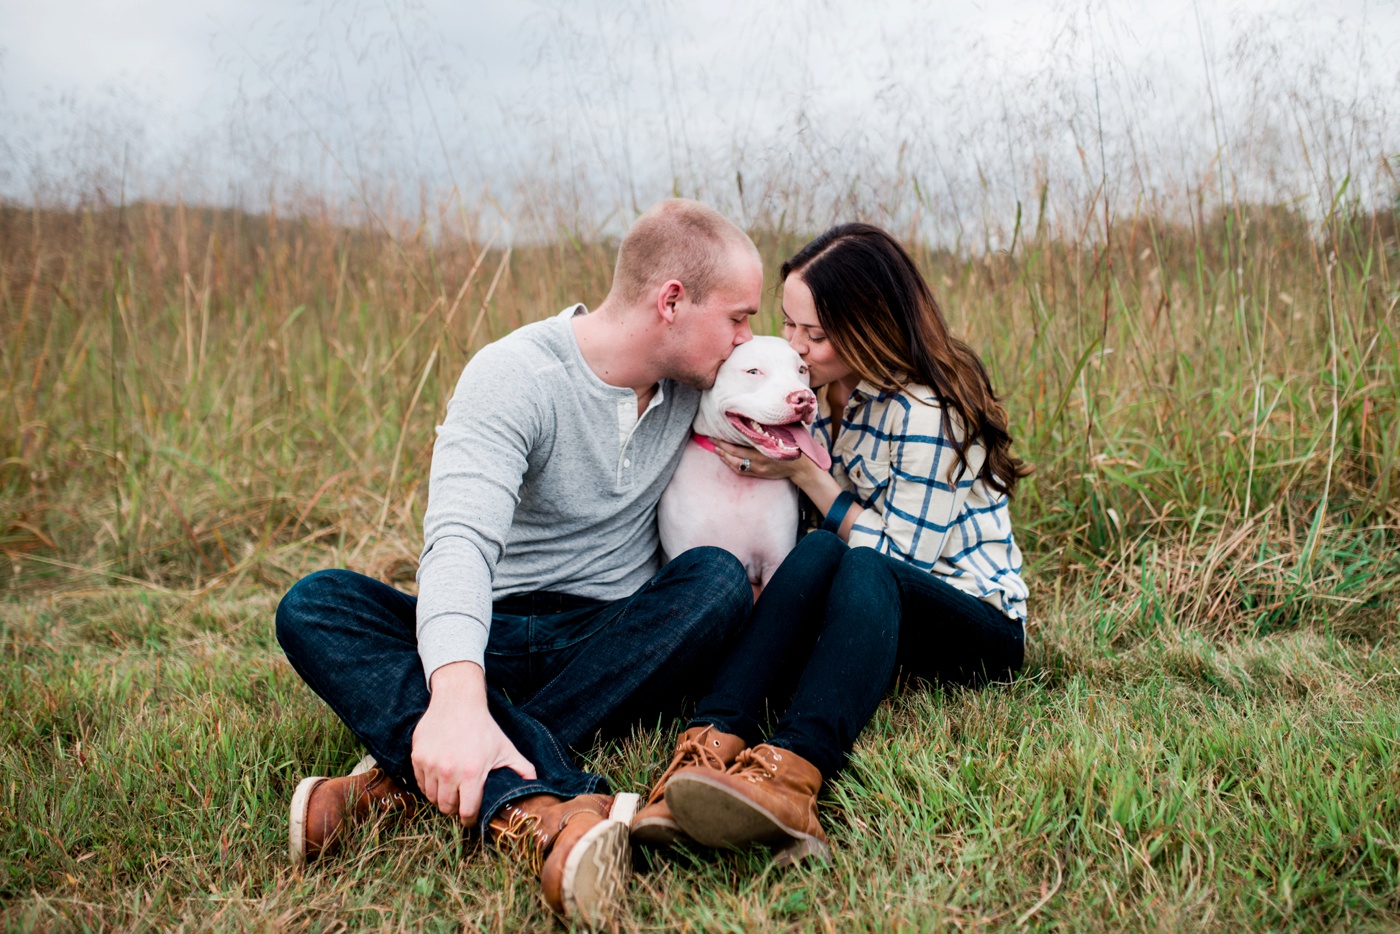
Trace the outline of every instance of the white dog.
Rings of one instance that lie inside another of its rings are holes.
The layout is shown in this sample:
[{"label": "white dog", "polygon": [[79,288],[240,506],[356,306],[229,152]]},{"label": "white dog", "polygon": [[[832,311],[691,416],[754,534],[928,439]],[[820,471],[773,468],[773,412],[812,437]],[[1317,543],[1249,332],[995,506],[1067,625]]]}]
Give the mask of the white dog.
[{"label": "white dog", "polygon": [[743,562],[757,594],[795,545],[798,519],[797,487],[785,480],[767,480],[735,474],[714,452],[712,438],[756,448],[775,460],[793,460],[805,454],[824,469],[830,468],[830,455],[809,433],[817,405],[803,361],[787,342],[777,337],[757,337],[735,348],[718,373],[714,386],[703,394],[693,427],[694,435],[660,501],[658,517],[661,542],[667,561],[692,547],[710,545],[727,549]]}]

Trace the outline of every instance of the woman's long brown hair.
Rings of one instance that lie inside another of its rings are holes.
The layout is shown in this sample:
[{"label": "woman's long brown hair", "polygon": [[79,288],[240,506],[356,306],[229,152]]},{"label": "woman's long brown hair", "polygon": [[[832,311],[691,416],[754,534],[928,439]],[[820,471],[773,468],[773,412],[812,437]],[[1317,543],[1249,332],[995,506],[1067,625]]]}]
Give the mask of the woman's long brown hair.
[{"label": "woman's long brown hair", "polygon": [[[780,269],[783,281],[796,273],[812,293],[820,325],[845,363],[857,376],[886,391],[900,391],[913,382],[930,386],[944,404],[944,431],[952,440],[964,469],[970,445],[979,438],[988,451],[980,476],[994,489],[1010,497],[1019,479],[1032,469],[1012,453],[1006,412],[993,390],[983,363],[969,345],[951,335],[939,305],[908,253],[886,231],[868,224],[852,223],[833,227],[803,247]],[[948,421],[948,408],[957,413],[964,429],[960,437]]]}]

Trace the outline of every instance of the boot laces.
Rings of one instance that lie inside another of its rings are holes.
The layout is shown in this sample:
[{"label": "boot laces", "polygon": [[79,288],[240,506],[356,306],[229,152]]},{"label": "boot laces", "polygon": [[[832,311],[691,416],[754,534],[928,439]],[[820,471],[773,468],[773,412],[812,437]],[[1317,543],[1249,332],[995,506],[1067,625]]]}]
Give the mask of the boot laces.
[{"label": "boot laces", "polygon": [[706,739],[714,728],[712,724],[692,738],[679,743],[672,761],[653,788],[648,799],[648,805],[655,804],[663,798],[666,784],[670,777],[682,768],[694,766],[724,771],[727,765]]},{"label": "boot laces", "polygon": [[526,863],[537,876],[542,871],[545,855],[545,833],[541,825],[541,818],[539,814],[527,812],[512,803],[506,806],[506,825],[502,828],[493,828],[493,837],[498,848]]},{"label": "boot laces", "polygon": [[781,761],[783,755],[776,748],[765,744],[742,750],[728,769],[727,773],[736,777],[745,779],[752,783],[768,780],[776,775],[778,768],[777,762]]},{"label": "boot laces", "polygon": [[384,810],[388,810],[401,806],[406,806],[409,800],[407,795],[387,773],[376,767],[363,774],[369,779],[365,784],[363,794],[367,795],[372,802]]}]

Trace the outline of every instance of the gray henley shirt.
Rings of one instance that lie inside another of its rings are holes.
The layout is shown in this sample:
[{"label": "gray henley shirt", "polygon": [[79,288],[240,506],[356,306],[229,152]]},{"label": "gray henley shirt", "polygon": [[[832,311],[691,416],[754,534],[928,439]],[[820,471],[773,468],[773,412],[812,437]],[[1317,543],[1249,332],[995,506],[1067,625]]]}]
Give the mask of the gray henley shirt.
[{"label": "gray henley shirt", "polygon": [[426,678],[444,664],[465,660],[484,665],[493,599],[534,591],[554,591],[602,600],[620,599],[636,591],[659,569],[658,500],[676,467],[698,407],[699,390],[664,379],[640,419],[634,391],[604,383],[584,361],[569,319],[588,310],[578,304],[549,319],[528,325],[478,351],[464,368],[437,434],[431,466],[422,555],[418,572],[417,640]]}]

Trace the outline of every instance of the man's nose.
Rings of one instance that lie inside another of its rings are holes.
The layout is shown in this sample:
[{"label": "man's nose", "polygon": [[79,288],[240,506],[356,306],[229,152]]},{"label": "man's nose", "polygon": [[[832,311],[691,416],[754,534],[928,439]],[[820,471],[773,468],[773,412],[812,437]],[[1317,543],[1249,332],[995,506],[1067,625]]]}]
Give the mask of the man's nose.
[{"label": "man's nose", "polygon": [[747,342],[753,338],[753,334],[749,322],[746,320],[743,326],[737,334],[734,343],[737,346]]}]

